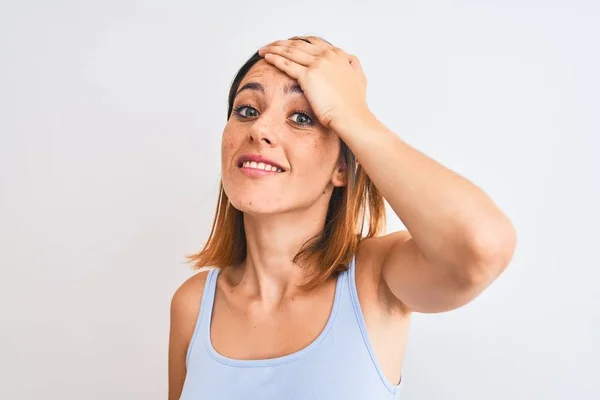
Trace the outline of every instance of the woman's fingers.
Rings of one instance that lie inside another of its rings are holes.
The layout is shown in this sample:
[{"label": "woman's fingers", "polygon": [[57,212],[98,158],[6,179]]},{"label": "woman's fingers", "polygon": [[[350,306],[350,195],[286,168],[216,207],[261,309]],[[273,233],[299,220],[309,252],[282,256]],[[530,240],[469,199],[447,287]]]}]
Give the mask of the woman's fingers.
[{"label": "woman's fingers", "polygon": [[278,55],[296,63],[303,66],[309,66],[315,59],[315,55],[310,54],[305,51],[299,46],[292,45],[288,42],[281,42],[281,44],[270,45],[259,50],[259,55],[264,56],[268,53]]},{"label": "woman's fingers", "polygon": [[297,80],[303,75],[307,68],[304,66],[278,54],[270,53],[268,52],[264,54],[264,60],[270,63],[289,76]]}]

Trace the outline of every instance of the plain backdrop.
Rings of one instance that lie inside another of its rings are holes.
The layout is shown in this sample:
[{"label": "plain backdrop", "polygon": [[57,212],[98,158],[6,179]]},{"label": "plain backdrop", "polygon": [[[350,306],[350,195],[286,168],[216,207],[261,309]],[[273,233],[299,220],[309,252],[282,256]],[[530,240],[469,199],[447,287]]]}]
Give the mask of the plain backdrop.
[{"label": "plain backdrop", "polygon": [[[513,220],[518,232],[518,247],[510,267],[488,290],[469,305],[446,314],[414,315],[404,368],[403,399],[600,399],[600,257],[598,250],[600,216],[599,59],[600,7],[596,1],[372,1],[353,5],[348,1],[74,1],[2,1],[0,10],[0,399],[166,399],[169,304],[174,290],[193,273],[184,256],[200,249],[207,237],[214,213],[220,169],[220,136],[226,120],[227,92],[236,70],[263,44],[297,35],[315,34],[359,57],[369,80],[367,102],[379,119],[410,144],[479,185]],[[404,227],[388,207],[388,232]]]}]

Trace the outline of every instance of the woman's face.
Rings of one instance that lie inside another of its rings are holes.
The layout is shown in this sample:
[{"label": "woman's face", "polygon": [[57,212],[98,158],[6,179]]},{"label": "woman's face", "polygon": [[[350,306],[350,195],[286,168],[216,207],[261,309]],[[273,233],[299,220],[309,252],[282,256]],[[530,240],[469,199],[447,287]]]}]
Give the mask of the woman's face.
[{"label": "woman's face", "polygon": [[[345,172],[340,161],[340,141],[337,134],[319,124],[296,81],[261,59],[250,70],[241,82],[233,104],[233,110],[224,130],[222,140],[222,179],[225,192],[234,207],[244,212],[252,214],[272,214],[307,208],[320,201],[326,207],[334,187],[345,185]],[[266,158],[266,162],[260,163],[260,159],[252,159],[259,156]]]}]

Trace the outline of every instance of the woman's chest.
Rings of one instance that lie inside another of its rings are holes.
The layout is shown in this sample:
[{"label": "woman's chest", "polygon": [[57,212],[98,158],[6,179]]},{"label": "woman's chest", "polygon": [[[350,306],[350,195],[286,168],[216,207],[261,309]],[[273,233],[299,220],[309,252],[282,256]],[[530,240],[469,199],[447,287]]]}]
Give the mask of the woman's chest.
[{"label": "woman's chest", "polygon": [[319,290],[306,295],[291,296],[275,305],[268,305],[263,301],[236,296],[223,290],[215,297],[210,327],[210,341],[214,350],[225,357],[241,360],[257,360],[283,357],[303,350],[319,339],[328,325],[333,325],[336,309],[336,286],[334,280]]}]

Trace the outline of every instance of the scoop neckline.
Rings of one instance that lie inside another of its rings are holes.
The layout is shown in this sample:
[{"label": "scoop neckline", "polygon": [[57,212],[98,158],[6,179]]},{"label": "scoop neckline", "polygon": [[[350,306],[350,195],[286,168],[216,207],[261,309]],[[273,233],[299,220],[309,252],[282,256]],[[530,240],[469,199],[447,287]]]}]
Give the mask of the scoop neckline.
[{"label": "scoop neckline", "polygon": [[326,325],[317,337],[305,347],[295,352],[285,355],[277,357],[262,359],[236,359],[225,356],[217,352],[212,343],[211,333],[212,317],[214,306],[214,299],[216,296],[216,288],[217,280],[220,270],[218,268],[212,271],[214,275],[213,282],[214,288],[213,299],[207,318],[205,337],[205,342],[207,350],[210,355],[214,360],[224,364],[239,367],[261,367],[278,365],[290,362],[298,359],[306,355],[320,344],[325,338],[331,329],[335,320],[339,306],[341,294],[341,290],[346,273],[345,272],[339,273],[336,279],[336,284],[333,302],[329,316]]}]

